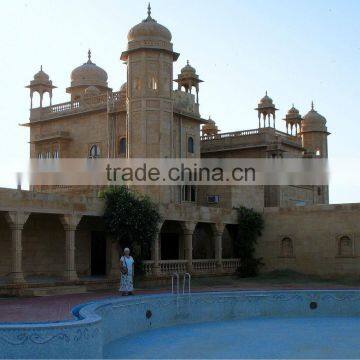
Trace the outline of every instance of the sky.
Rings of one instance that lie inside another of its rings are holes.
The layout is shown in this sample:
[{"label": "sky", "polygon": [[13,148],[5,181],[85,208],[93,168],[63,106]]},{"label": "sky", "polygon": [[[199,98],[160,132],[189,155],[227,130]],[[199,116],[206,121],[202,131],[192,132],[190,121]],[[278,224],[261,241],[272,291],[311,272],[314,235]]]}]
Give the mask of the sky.
[{"label": "sky", "polygon": [[[200,110],[203,118],[212,117],[223,132],[255,128],[259,125],[254,109],[266,90],[278,108],[277,125],[280,130],[286,130],[282,120],[293,102],[304,116],[314,100],[316,110],[326,117],[329,133],[329,158],[350,164],[349,174],[360,176],[359,124],[360,42],[360,1],[356,0],[221,0],[152,0],[152,17],[172,31],[174,50],[181,54],[174,66],[175,77],[188,59],[203,81],[200,88]],[[29,155],[29,129],[17,125],[27,122],[29,115],[29,91],[25,88],[41,65],[56,86],[53,103],[70,101],[64,89],[69,85],[71,71],[86,61],[88,48],[92,49],[92,60],[108,72],[109,86],[117,91],[126,79],[126,68],[119,58],[127,43],[127,34],[130,28],[145,18],[147,2],[136,0],[61,0],[1,1],[0,30],[2,37],[0,52],[1,83],[0,90],[0,148],[4,161],[27,159]],[[331,176],[330,199],[331,203],[360,202],[360,183],[341,181],[335,170]]]}]

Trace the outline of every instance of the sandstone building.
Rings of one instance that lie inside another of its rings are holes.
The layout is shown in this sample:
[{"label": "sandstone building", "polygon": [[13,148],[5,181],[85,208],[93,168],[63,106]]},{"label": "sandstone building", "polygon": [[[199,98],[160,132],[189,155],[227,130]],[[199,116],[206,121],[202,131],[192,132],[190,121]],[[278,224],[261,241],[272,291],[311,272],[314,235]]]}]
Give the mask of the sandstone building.
[{"label": "sandstone building", "polygon": [[[328,157],[326,119],[315,110],[313,105],[304,117],[293,105],[285,116],[286,133],[276,129],[276,106],[266,92],[255,109],[257,113],[256,128],[227,133],[221,133],[212,119],[205,119],[200,116],[199,97],[201,79],[188,61],[177,77],[173,79],[173,64],[180,55],[174,51],[171,32],[152,18],[150,6],[146,19],[133,27],[128,34],[128,47],[121,55],[121,59],[126,65],[127,81],[116,90],[109,89],[107,72],[94,63],[93,56],[89,50],[87,62],[71,71],[71,84],[66,90],[70,98],[66,103],[52,104],[54,85],[42,67],[27,87],[30,91],[31,107],[29,121],[22,125],[30,127],[30,158],[279,158]],[[359,205],[329,206],[328,186],[162,186],[143,189],[159,203],[164,219],[158,238],[153,244],[152,259],[145,262],[146,276],[167,276],[175,271],[188,271],[194,274],[221,274],[234,272],[240,261],[233,258],[232,243],[238,217],[233,206],[244,205],[265,212],[266,229],[258,250],[266,265],[265,270],[284,268],[327,276],[345,273],[358,274],[357,264],[359,233],[358,225]],[[26,291],[46,282],[46,286],[75,284],[92,287],[116,283],[118,275],[118,257],[116,245],[106,238],[101,220],[103,204],[92,188],[63,187],[51,188],[36,186],[29,191],[0,189],[0,248],[3,256],[0,262],[0,276],[3,280],[2,291]]]}]

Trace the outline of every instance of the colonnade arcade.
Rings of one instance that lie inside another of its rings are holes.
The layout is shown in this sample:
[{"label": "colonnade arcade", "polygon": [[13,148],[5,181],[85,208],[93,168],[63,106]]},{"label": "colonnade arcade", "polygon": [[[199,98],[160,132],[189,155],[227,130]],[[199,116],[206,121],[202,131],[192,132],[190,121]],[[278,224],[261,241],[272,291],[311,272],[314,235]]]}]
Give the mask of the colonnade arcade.
[{"label": "colonnade arcade", "polygon": [[152,259],[144,262],[146,275],[161,276],[170,275],[174,272],[182,273],[187,272],[194,274],[211,274],[234,273],[240,264],[238,259],[233,258],[233,249],[234,239],[236,235],[236,225],[220,223],[166,220],[160,225],[159,235],[155,240],[153,246]]},{"label": "colonnade arcade", "polygon": [[[88,279],[96,277],[100,279],[105,277],[114,279],[119,277],[119,249],[116,243],[106,236],[101,217],[77,214],[35,213],[24,211],[1,211],[0,216],[0,247],[2,255],[2,261],[0,267],[0,280],[5,279],[7,283],[22,284],[35,281],[42,278],[52,281],[59,278],[63,281],[76,283],[83,279]],[[159,235],[153,243],[151,259],[144,261],[145,275],[149,277],[162,277],[170,275],[175,271],[180,273],[185,272],[204,274],[225,273],[234,272],[239,265],[239,260],[230,258],[233,253],[233,240],[236,232],[235,225],[189,221],[179,221],[165,220],[159,228]]]}]

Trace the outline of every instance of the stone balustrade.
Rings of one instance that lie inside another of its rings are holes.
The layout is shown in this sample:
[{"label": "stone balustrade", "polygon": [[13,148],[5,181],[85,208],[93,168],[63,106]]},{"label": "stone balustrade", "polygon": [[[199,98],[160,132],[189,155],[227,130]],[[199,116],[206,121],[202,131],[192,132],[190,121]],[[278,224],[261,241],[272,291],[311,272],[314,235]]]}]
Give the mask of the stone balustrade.
[{"label": "stone balustrade", "polygon": [[251,135],[255,135],[259,134],[259,129],[251,129],[249,130],[237,131],[235,132],[221,133],[213,135],[209,135],[203,136],[201,138],[202,141],[213,140],[223,139],[226,138],[244,136]]},{"label": "stone balustrade", "polygon": [[251,129],[247,130],[216,134],[212,135],[205,135],[201,137],[201,141],[215,140],[219,140],[223,139],[240,137],[244,136],[264,134],[274,134],[283,138],[291,142],[292,143],[301,143],[301,138],[297,136],[293,135],[277,130],[273,128],[262,128],[258,129]]},{"label": "stone balustrade", "polygon": [[195,273],[212,273],[216,272],[217,268],[215,259],[195,259],[197,260],[193,260],[193,269]]},{"label": "stone balustrade", "polygon": [[41,108],[32,109],[30,115],[30,121],[37,121],[46,120],[58,117],[76,114],[88,111],[102,109],[107,109],[113,111],[118,111],[125,110],[125,100],[123,94],[120,92],[114,92],[110,94],[102,94],[90,97],[84,97],[77,101],[73,101],[52,105],[47,107]]},{"label": "stone balustrade", "polygon": [[170,275],[175,272],[181,273],[185,273],[186,272],[186,268],[187,260],[160,260],[159,263],[161,275]]},{"label": "stone balustrade", "polygon": [[234,273],[240,265],[240,259],[233,258],[235,259],[224,259],[222,260],[223,272],[228,273]]},{"label": "stone balustrade", "polygon": [[[186,266],[187,264],[187,260],[160,260],[159,263],[161,276],[169,276],[175,272],[181,273],[185,273],[187,270]],[[193,259],[192,264],[193,274],[213,274],[218,272],[217,262],[216,259]],[[236,269],[240,266],[240,259],[222,259],[223,268],[223,272],[228,273],[235,273]],[[154,261],[148,260],[142,263],[145,276],[149,277],[153,275],[154,265]]]}]

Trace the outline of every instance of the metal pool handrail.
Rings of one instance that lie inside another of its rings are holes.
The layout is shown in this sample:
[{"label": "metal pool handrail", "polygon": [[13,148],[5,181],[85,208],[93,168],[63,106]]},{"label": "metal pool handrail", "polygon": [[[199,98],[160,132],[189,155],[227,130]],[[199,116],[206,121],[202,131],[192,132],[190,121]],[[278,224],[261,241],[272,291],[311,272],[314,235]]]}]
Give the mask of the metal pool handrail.
[{"label": "metal pool handrail", "polygon": [[173,273],[171,277],[172,285],[172,294],[175,294],[174,287],[174,280],[176,277],[176,293],[178,296],[179,292],[179,275],[176,271],[175,273]]},{"label": "metal pool handrail", "polygon": [[185,294],[186,283],[186,279],[188,279],[188,293],[190,296],[191,292],[191,277],[190,273],[185,273],[183,277],[183,294]]}]

